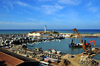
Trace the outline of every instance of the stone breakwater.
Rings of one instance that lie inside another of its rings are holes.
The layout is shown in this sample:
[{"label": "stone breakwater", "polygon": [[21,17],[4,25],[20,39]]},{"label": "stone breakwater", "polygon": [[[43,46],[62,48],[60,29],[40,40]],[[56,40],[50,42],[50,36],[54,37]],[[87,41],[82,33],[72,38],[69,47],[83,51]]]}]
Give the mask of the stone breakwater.
[{"label": "stone breakwater", "polygon": [[[77,38],[79,36],[77,34],[69,33],[58,33],[61,35],[66,38],[73,38],[73,37]],[[82,37],[88,38],[86,37],[91,38],[95,38],[100,37],[100,33],[96,33],[98,34],[80,34],[81,38]]]}]

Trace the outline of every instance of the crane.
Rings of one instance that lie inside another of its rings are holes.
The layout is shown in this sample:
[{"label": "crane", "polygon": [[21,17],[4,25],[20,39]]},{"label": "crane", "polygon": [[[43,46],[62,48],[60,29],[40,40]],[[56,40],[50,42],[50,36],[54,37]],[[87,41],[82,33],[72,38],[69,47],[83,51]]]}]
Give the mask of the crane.
[{"label": "crane", "polygon": [[74,29],[72,30],[76,32],[81,44],[82,44],[82,48],[83,48],[85,52],[87,52],[86,48],[83,42],[79,33],[75,27]]},{"label": "crane", "polygon": [[[91,42],[93,42],[94,43],[94,47],[95,47],[95,40],[90,41],[89,43],[86,43],[86,45],[84,44],[78,31],[75,27],[74,29],[72,30],[76,32],[81,44],[82,44],[82,47],[86,53],[88,49],[92,46],[91,45]],[[85,48],[89,48],[87,49]]]}]

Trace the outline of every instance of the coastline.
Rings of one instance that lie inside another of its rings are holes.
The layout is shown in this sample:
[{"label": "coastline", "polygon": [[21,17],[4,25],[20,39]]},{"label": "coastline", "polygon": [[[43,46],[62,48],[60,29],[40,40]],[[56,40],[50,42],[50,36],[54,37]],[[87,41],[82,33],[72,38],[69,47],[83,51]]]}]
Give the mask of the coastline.
[{"label": "coastline", "polygon": [[[43,57],[39,57],[45,54],[46,56],[49,56],[50,55],[53,56],[53,55],[57,56],[56,54],[53,54],[54,55],[47,53],[46,54],[45,53],[42,53],[38,51],[30,51],[30,49],[25,50],[25,49],[22,49],[22,47],[19,48],[18,46],[21,46],[28,43],[27,42],[31,42],[32,43],[32,42],[40,42],[40,40],[36,40],[36,39],[34,39],[35,41],[34,41],[32,39],[30,40],[30,37],[27,37],[27,34],[0,34],[1,37],[1,39],[4,39],[5,42],[5,39],[11,39],[12,40],[12,39],[16,41],[17,40],[21,42],[21,44],[18,45],[14,45],[14,47],[9,47],[9,46],[11,46],[12,44],[8,45],[8,47],[7,47],[8,49],[7,49],[9,52],[15,53],[15,54],[18,54],[18,55],[26,57],[26,58],[30,58],[31,60],[35,60],[39,62],[41,61],[41,58],[43,58]],[[74,38],[77,38],[77,34],[72,34],[72,33],[59,33],[60,34],[63,35],[64,38],[73,38],[74,37]],[[87,35],[89,38],[91,35],[93,38],[95,36],[99,37],[100,36],[100,34],[81,34],[82,37],[86,37]],[[60,59],[62,64],[62,59],[66,59],[62,57],[64,57],[67,56],[67,54],[64,55],[62,56],[62,55],[58,55],[57,59]],[[32,56],[34,52],[37,52],[38,54],[35,56],[34,57]],[[70,63],[73,63],[73,60],[69,60],[69,58],[65,58],[70,61]],[[48,39],[41,39],[42,41],[47,41]],[[52,39],[53,40],[53,39],[60,39],[56,37],[56,38],[54,36],[52,36],[54,38]],[[74,55],[75,57],[77,56],[80,55],[79,53],[78,55]],[[45,37],[45,36],[38,36],[38,37]],[[71,56],[74,56],[70,54],[68,54],[68,55],[70,55],[70,58]],[[57,64],[59,65],[60,63],[56,63],[56,66]],[[100,62],[100,61],[94,60],[98,62]],[[58,58],[58,57],[61,57],[61,58]],[[14,50],[11,49],[13,48]],[[25,52],[27,51],[28,53]],[[65,37],[67,35],[67,37]],[[48,35],[47,37],[49,37]],[[22,40],[22,38],[24,39]],[[53,65],[55,65],[55,63]],[[52,64],[52,63],[49,63]],[[16,37],[18,37],[16,38]],[[15,43],[17,43],[15,42]],[[81,55],[82,56],[82,54]],[[52,58],[54,58],[52,57]],[[30,61],[28,60],[28,61]],[[50,36],[51,37],[51,36]],[[32,41],[31,40],[32,40]],[[9,43],[8,44],[9,44]],[[6,48],[5,49],[6,49]],[[75,59],[75,58],[74,58]],[[79,61],[79,60],[78,60]],[[78,63],[78,62],[77,63]]]}]

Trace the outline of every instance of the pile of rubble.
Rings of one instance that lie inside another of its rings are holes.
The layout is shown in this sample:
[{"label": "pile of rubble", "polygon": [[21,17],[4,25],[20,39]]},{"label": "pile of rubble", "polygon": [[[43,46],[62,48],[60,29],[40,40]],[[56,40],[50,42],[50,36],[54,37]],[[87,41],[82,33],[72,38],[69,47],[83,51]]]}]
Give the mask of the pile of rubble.
[{"label": "pile of rubble", "polygon": [[99,66],[99,62],[97,62],[97,61],[93,59],[88,56],[81,56],[79,63],[81,66]]},{"label": "pile of rubble", "polygon": [[71,62],[69,60],[65,59],[64,59],[56,66],[70,66],[71,64]]}]

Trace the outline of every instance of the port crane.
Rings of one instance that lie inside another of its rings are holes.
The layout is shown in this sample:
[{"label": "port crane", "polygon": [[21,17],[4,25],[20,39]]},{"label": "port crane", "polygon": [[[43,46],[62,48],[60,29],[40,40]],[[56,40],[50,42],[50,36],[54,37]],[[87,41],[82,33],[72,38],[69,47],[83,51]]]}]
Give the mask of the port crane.
[{"label": "port crane", "polygon": [[75,27],[73,30],[73,32],[74,30],[77,34],[81,44],[82,44],[82,48],[83,48],[85,52],[87,52],[86,48],[83,42],[79,33]]},{"label": "port crane", "polygon": [[[72,30],[76,32],[81,44],[82,44],[82,47],[86,53],[87,51],[91,46],[92,41],[94,44],[94,48],[95,46],[95,40],[93,40],[88,43],[85,44],[87,45],[84,44],[78,31],[75,27],[74,29]],[[88,49],[87,50],[87,48],[88,48]]]}]

